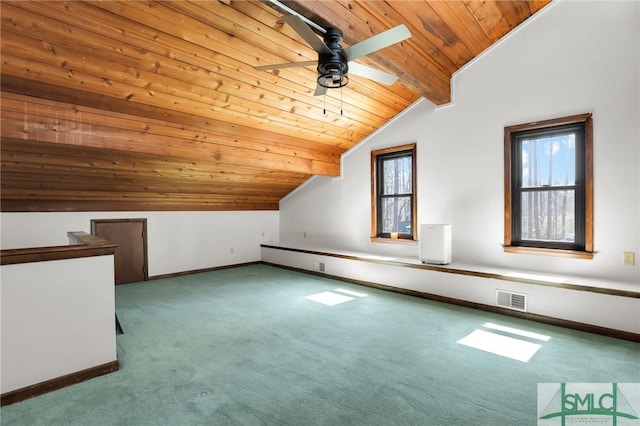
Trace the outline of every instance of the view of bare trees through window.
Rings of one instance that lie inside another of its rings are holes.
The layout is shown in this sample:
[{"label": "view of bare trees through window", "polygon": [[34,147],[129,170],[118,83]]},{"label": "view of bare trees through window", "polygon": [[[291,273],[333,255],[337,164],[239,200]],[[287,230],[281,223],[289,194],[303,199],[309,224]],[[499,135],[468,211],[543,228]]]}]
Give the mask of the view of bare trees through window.
[{"label": "view of bare trees through window", "polygon": [[589,259],[593,257],[593,121],[591,113],[576,115],[504,127],[505,191],[505,217],[504,247],[506,253],[541,253]]},{"label": "view of bare trees through window", "polygon": [[576,160],[576,145],[574,132],[546,137],[541,137],[521,140],[521,185],[522,189],[521,202],[521,236],[523,240],[533,240],[575,242]]},{"label": "view of bare trees through window", "polygon": [[383,177],[382,200],[381,206],[382,212],[382,232],[387,233],[393,233],[412,234],[412,203],[411,199],[412,187],[412,158],[410,154],[405,156],[388,158],[383,160],[382,169]]}]

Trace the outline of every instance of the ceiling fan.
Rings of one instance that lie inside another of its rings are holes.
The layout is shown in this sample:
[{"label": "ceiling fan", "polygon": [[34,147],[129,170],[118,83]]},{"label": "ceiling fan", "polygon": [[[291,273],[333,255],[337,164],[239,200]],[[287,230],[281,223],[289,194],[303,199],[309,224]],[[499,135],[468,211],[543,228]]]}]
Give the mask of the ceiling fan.
[{"label": "ceiling fan", "polygon": [[324,95],[329,88],[339,88],[347,85],[349,81],[348,72],[388,85],[392,84],[399,78],[389,73],[354,62],[354,60],[409,38],[411,34],[406,26],[402,24],[344,49],[341,45],[342,39],[342,31],[336,28],[327,28],[322,40],[320,40],[314,31],[299,17],[295,15],[285,15],[282,19],[295,30],[318,54],[318,60],[278,64],[254,67],[257,70],[274,70],[286,68],[316,65],[318,73],[317,84],[314,96]]}]

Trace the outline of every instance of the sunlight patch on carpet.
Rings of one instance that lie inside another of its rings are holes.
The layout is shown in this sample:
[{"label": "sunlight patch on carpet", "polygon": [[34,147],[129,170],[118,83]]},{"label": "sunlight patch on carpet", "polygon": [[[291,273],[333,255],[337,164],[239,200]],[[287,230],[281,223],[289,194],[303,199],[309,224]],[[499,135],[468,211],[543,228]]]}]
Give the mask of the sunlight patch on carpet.
[{"label": "sunlight patch on carpet", "polygon": [[319,293],[312,295],[304,297],[306,299],[320,303],[328,306],[332,306],[336,305],[350,301],[355,300],[355,298],[340,294],[329,291]]},{"label": "sunlight patch on carpet", "polygon": [[483,325],[483,327],[495,330],[502,331],[521,336],[543,341],[547,341],[551,338],[545,335],[509,327],[488,322]]},{"label": "sunlight patch on carpet", "polygon": [[365,297],[368,295],[367,294],[354,291],[340,288],[338,288],[334,290],[334,291],[345,294],[350,296],[361,297]]},{"label": "sunlight patch on carpet", "polygon": [[540,349],[541,345],[534,343],[478,329],[456,342],[457,343],[480,350],[523,362],[528,362],[535,353]]}]

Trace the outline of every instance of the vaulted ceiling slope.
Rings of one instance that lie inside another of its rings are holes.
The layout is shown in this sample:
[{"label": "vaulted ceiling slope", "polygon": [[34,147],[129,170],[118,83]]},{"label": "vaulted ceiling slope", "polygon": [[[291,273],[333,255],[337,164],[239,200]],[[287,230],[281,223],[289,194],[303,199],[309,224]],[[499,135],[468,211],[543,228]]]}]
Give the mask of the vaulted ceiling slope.
[{"label": "vaulted ceiling slope", "polygon": [[226,0],[190,1],[2,1],[1,67],[1,197],[3,211],[130,210],[278,210],[279,200],[313,175],[338,176],[341,155],[422,96],[439,105],[450,101],[450,80],[453,73],[549,2],[545,0],[515,1],[408,1],[342,0],[286,1],[286,5],[321,25],[342,28],[345,48],[404,22],[413,37],[356,61],[399,76],[399,81],[389,87],[352,74],[348,87],[329,90],[327,96],[314,96],[317,75],[314,66],[257,72],[255,66],[317,59],[317,53],[283,20],[283,8],[269,1]]}]

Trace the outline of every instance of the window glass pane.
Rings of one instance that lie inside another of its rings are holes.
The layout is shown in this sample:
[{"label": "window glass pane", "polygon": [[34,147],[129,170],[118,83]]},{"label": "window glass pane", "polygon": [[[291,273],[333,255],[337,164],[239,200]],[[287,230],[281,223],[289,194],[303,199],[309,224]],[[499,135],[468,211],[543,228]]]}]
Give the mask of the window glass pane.
[{"label": "window glass pane", "polygon": [[575,243],[575,190],[550,190],[548,191],[527,191],[522,193],[521,202],[521,240],[530,240]]},{"label": "window glass pane", "polygon": [[387,197],[382,200],[382,233],[388,233],[395,232],[408,234],[412,234],[411,219],[411,197],[405,196],[399,197]]},{"label": "window glass pane", "polygon": [[394,158],[384,159],[382,164],[383,182],[383,195],[404,194],[412,193],[412,179],[411,175],[412,171],[412,163],[411,156],[403,156]]},{"label": "window glass pane", "polygon": [[573,185],[575,181],[576,166],[575,162],[576,156],[575,133],[566,133],[549,136],[523,139],[521,145],[521,171],[522,187]]}]

